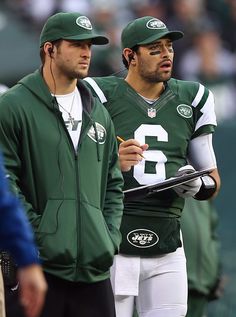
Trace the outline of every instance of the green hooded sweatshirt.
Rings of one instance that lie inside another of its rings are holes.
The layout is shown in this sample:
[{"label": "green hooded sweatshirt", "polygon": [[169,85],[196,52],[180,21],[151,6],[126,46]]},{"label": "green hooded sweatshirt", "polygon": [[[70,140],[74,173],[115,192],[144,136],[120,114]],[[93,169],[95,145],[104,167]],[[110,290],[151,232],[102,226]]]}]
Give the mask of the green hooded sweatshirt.
[{"label": "green hooded sweatshirt", "polygon": [[51,95],[39,69],[32,74],[25,77],[0,97],[0,143],[5,159],[5,164],[13,190],[19,195],[25,207],[29,219],[34,229],[35,236],[44,270],[63,279],[71,281],[94,282],[103,280],[109,277],[109,269],[112,264],[114,254],[118,253],[121,237],[119,229],[123,210],[123,196],[122,192],[123,180],[118,163],[117,144],[111,119],[103,105],[97,99],[93,97],[81,81],[78,81],[78,88],[81,94],[83,109],[83,118],[80,138],[77,151],[75,150],[55,98]]}]

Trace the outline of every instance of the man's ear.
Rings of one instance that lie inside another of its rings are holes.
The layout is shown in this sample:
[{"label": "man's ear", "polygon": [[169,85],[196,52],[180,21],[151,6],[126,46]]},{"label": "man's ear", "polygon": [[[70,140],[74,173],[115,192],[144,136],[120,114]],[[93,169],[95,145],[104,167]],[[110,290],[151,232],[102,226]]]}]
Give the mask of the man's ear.
[{"label": "man's ear", "polygon": [[133,61],[131,60],[135,60],[134,51],[128,48],[126,48],[123,50],[123,54],[125,58],[129,64]]},{"label": "man's ear", "polygon": [[54,54],[54,45],[50,42],[46,42],[44,45],[44,49],[45,53],[49,55],[50,57],[51,59],[52,57],[53,52]]}]

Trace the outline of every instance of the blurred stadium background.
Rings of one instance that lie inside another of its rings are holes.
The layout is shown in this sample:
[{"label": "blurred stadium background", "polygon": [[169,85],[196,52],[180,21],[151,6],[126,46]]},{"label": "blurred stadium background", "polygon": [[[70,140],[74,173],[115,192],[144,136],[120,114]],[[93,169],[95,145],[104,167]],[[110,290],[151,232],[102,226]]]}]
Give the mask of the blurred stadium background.
[{"label": "blurred stadium background", "polygon": [[99,31],[107,35],[110,39],[110,44],[106,47],[93,48],[93,60],[90,70],[90,75],[99,76],[113,74],[123,69],[121,58],[121,50],[119,45],[121,28],[131,19],[144,15],[152,15],[164,20],[169,27],[181,30],[185,33],[185,39],[174,44],[175,52],[174,76],[180,79],[195,80],[199,81],[211,89],[215,95],[216,109],[218,121],[218,128],[214,138],[214,144],[218,160],[218,165],[222,179],[222,189],[215,202],[219,217],[219,236],[221,243],[221,252],[223,271],[227,278],[226,288],[223,298],[210,304],[208,317],[236,317],[236,250],[235,246],[236,236],[236,209],[234,205],[236,170],[236,147],[234,142],[236,134],[236,34],[236,0],[108,0],[0,0],[0,83],[11,86],[22,77],[40,66],[38,38],[42,25],[48,16],[59,11],[78,11],[88,16]]}]

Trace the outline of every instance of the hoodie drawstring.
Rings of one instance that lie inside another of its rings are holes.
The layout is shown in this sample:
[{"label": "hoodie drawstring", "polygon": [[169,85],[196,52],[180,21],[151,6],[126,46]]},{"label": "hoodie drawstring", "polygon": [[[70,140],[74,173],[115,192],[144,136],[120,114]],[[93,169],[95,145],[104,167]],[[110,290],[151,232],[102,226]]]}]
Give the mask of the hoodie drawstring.
[{"label": "hoodie drawstring", "polygon": [[97,155],[98,161],[101,161],[101,157],[99,144],[99,140],[97,128],[95,122],[92,123],[95,133],[96,145],[97,151]]}]

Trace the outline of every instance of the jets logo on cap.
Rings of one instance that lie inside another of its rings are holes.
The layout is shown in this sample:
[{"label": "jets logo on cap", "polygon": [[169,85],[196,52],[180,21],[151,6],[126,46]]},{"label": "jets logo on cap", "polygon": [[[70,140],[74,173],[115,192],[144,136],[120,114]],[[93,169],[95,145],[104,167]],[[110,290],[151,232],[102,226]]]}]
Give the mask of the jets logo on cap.
[{"label": "jets logo on cap", "polygon": [[146,24],[147,28],[152,29],[162,29],[166,28],[166,26],[163,22],[158,19],[153,19],[149,20]]},{"label": "jets logo on cap", "polygon": [[76,19],[76,24],[81,27],[88,30],[92,30],[92,26],[90,20],[85,16],[81,16]]}]

